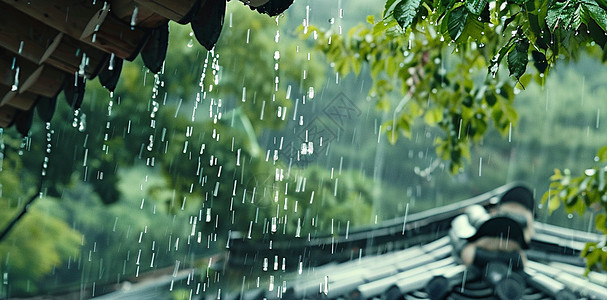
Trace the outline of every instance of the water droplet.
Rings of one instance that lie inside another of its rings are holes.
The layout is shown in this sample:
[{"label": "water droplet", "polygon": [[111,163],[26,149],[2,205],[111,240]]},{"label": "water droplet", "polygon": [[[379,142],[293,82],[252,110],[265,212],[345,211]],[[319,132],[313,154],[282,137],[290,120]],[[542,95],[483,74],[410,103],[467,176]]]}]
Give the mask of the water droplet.
[{"label": "water droplet", "polygon": [[131,30],[134,30],[134,26],[136,25],[136,21],[138,13],[138,6],[134,6],[136,7],[133,10],[133,11],[130,22]]},{"label": "water droplet", "polygon": [[14,81],[11,87],[11,91],[17,91],[19,86],[19,78],[20,68],[18,65],[15,69]]},{"label": "water droplet", "polygon": [[116,54],[112,53],[111,54],[108,66],[108,70],[112,70],[114,69],[114,65],[115,55]]}]

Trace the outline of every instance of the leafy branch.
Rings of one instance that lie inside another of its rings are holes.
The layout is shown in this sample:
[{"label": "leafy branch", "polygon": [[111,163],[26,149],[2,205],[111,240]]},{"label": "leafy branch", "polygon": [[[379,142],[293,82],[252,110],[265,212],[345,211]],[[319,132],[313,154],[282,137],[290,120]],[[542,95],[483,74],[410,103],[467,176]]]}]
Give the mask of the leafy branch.
[{"label": "leafy branch", "polygon": [[[595,219],[595,228],[604,235],[607,235],[607,215],[605,212],[607,209],[607,185],[606,181],[607,165],[607,146],[603,146],[598,152],[595,158],[597,165],[591,168],[585,170],[583,175],[574,178],[568,169],[563,170],[555,169],[553,174],[550,179],[552,181],[549,189],[542,197],[542,203],[548,205],[549,212],[553,212],[563,204],[565,209],[569,213],[576,213],[580,215],[584,214],[588,208],[597,213]],[[607,252],[604,247],[606,246],[603,241],[602,245],[595,243],[588,243],[580,255],[586,258],[587,264],[586,273],[596,268],[607,270]]]},{"label": "leafy branch", "polygon": [[[300,28],[304,38],[313,37],[315,47],[323,52],[342,76],[352,73],[358,74],[365,63],[370,67],[373,84],[368,96],[375,100],[379,109],[388,111],[395,109],[403,96],[408,99],[392,120],[387,120],[382,127],[389,140],[394,143],[400,135],[410,136],[412,123],[421,115],[428,125],[437,127],[444,133],[436,142],[437,155],[450,163],[452,173],[459,172],[468,156],[470,142],[481,141],[488,128],[492,126],[505,135],[516,125],[517,115],[512,105],[515,88],[522,89],[534,78],[537,83],[543,84],[545,77],[558,59],[577,57],[581,50],[590,50],[596,46],[604,47],[606,42],[607,14],[605,1],[583,0],[577,1],[529,0],[496,1],[484,0],[387,0],[380,20],[376,22],[372,15],[367,20],[370,25],[361,25],[352,29],[346,36],[311,26]],[[499,71],[503,63],[507,64],[508,74]],[[527,68],[530,62],[534,69]]]}]

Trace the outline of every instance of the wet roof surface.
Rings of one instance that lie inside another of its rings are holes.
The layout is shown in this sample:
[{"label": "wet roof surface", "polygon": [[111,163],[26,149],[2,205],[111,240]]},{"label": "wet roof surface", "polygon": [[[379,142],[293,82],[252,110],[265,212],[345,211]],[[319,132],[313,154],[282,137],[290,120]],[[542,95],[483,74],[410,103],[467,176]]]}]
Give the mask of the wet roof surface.
[{"label": "wet roof surface", "polygon": [[[496,264],[488,267],[483,274],[462,264],[452,254],[452,249],[448,237],[442,237],[430,243],[376,256],[369,256],[338,264],[330,264],[310,269],[295,277],[284,286],[271,289],[256,289],[242,295],[242,299],[315,299],[319,298],[328,299],[607,299],[607,289],[602,284],[607,281],[607,275],[591,272],[588,278],[583,277],[584,269],[584,262],[579,256],[580,246],[585,242],[581,240],[596,241],[599,236],[538,223],[536,229],[540,238],[532,242],[531,249],[527,251],[528,257],[524,270],[516,272],[503,265]],[[571,235],[570,239],[564,239],[562,234]],[[559,241],[559,244],[546,244]],[[235,299],[241,299],[239,294]]]},{"label": "wet roof surface", "polygon": [[[537,222],[534,225],[535,235],[525,253],[527,257],[524,269],[518,271],[499,263],[490,263],[483,271],[462,264],[459,258],[453,255],[453,248],[445,227],[437,225],[453,219],[465,206],[478,204],[489,205],[495,203],[494,199],[511,186],[505,186],[462,202],[456,205],[449,205],[411,215],[406,227],[412,234],[399,232],[393,228],[403,227],[402,220],[389,221],[373,227],[350,233],[348,238],[338,237],[339,242],[325,238],[312,239],[301,244],[290,243],[290,251],[311,251],[317,248],[327,248],[336,253],[337,246],[332,247],[328,244],[335,244],[356,249],[358,235],[362,239],[366,236],[368,246],[371,238],[384,243],[390,236],[392,240],[416,240],[403,249],[371,254],[373,250],[366,249],[367,255],[354,256],[340,261],[338,255],[333,256],[334,260],[321,265],[300,267],[292,273],[278,272],[274,285],[247,288],[234,292],[224,291],[207,295],[200,293],[192,294],[193,299],[301,299],[530,299],[607,299],[607,274],[591,272],[584,278],[585,263],[579,255],[587,242],[599,242],[604,238],[600,235]],[[151,289],[157,292],[168,290],[168,281],[162,284],[146,288],[124,290],[109,294],[107,299],[144,299]],[[235,258],[239,246],[235,239],[230,251]],[[235,259],[230,264],[239,264],[243,262]],[[420,243],[415,237],[426,237]],[[249,249],[259,254],[261,250]],[[274,256],[266,251],[263,255]],[[330,260],[332,255],[324,255]]]}]

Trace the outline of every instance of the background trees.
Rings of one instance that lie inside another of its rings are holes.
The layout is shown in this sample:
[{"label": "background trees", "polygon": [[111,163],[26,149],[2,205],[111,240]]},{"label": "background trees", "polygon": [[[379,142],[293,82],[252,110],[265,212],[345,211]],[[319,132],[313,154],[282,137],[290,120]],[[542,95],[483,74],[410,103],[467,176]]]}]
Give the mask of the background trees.
[{"label": "background trees", "polygon": [[[16,131],[7,131],[4,145],[3,200],[11,210],[2,210],[2,220],[8,222],[22,205],[25,193],[36,193],[30,189],[11,188],[20,175],[24,188],[43,179],[43,197],[0,249],[1,273],[5,275],[0,296],[11,296],[81,289],[80,293],[102,293],[106,284],[136,279],[140,274],[168,266],[195,267],[203,260],[223,250],[232,231],[250,232],[249,237],[254,240],[289,238],[332,230],[329,220],[336,211],[342,215],[335,220],[356,224],[369,219],[368,188],[358,174],[339,173],[340,185],[335,182],[338,175],[321,168],[304,170],[279,159],[274,149],[259,144],[263,130],[284,128],[286,112],[291,113],[292,99],[300,98],[323,77],[319,63],[306,60],[305,47],[298,48],[280,40],[292,40],[296,37],[290,31],[280,32],[279,20],[253,14],[246,22],[232,22],[231,16],[247,13],[241,4],[231,6],[222,37],[214,51],[205,51],[193,41],[193,34],[177,25],[171,27],[170,52],[162,72],[151,75],[140,61],[124,65],[118,88],[110,94],[95,81],[88,82],[86,98],[80,110],[72,111],[61,95],[52,123],[42,125],[37,119],[29,136],[21,143]],[[31,238],[41,206],[47,209],[42,244]],[[48,252],[31,263],[40,264],[38,269],[22,263],[34,256],[34,250]],[[42,178],[40,171],[44,155],[48,155],[47,173]],[[353,199],[359,204],[355,207],[340,206]],[[215,280],[202,276],[197,281],[211,283]],[[47,154],[47,143],[52,151]]]}]

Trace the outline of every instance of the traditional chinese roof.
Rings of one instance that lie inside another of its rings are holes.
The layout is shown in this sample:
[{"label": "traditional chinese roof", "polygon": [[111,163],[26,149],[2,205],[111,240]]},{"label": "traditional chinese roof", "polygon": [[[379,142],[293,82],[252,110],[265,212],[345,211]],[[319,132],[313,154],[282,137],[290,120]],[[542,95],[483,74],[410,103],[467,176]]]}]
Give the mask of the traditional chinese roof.
[{"label": "traditional chinese roof", "polygon": [[[147,67],[154,73],[159,71],[165,58],[168,44],[168,22],[173,21],[182,24],[190,24],[197,39],[205,48],[210,49],[215,45],[222,28],[227,0],[6,0],[1,0],[0,7],[2,14],[0,22],[0,127],[5,128],[15,124],[20,132],[26,136],[32,123],[34,107],[38,107],[40,117],[48,122],[53,114],[57,96],[62,90],[71,106],[76,109],[80,107],[84,93],[86,80],[98,77],[102,85],[110,90],[114,89],[120,76],[123,60],[131,61],[140,54]],[[282,13],[294,0],[240,0],[253,10],[273,16]]]},{"label": "traditional chinese roof", "polygon": [[[487,207],[496,204],[496,198],[511,186],[504,186],[474,198],[409,216],[409,220],[404,224],[402,219],[394,220],[378,226],[349,234],[350,242],[342,236],[323,243],[325,247],[318,247],[322,242],[313,239],[303,243],[302,250],[290,245],[290,251],[309,253],[304,258],[323,257],[336,260],[317,266],[312,262],[304,262],[305,266],[292,273],[277,274],[274,286],[245,288],[242,293],[226,293],[223,298],[230,299],[607,299],[607,274],[592,271],[584,278],[585,262],[579,255],[587,242],[601,242],[605,238],[601,235],[535,222],[535,234],[526,252],[527,260],[522,270],[514,270],[508,266],[497,262],[489,264],[482,270],[464,265],[458,257],[454,255],[453,246],[447,234],[449,222],[469,205],[481,204]],[[366,237],[365,255],[360,252],[352,256],[352,249],[357,249],[358,239]],[[280,250],[254,250],[257,256],[274,257]],[[335,254],[317,255],[309,254],[322,248]],[[406,245],[402,250],[386,250],[399,244]],[[339,253],[350,253],[350,259],[343,260]],[[239,249],[236,242],[232,247],[232,251]],[[231,257],[240,257],[237,250]],[[243,262],[229,262],[234,266]],[[411,238],[406,236],[419,237],[411,242]],[[396,230],[405,227],[406,231]]]}]

